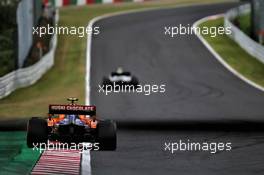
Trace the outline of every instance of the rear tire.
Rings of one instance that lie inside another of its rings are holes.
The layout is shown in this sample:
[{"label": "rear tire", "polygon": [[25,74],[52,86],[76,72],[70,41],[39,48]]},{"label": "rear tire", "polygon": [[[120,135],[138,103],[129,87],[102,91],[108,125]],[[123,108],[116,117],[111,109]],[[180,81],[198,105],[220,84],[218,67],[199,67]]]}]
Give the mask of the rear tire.
[{"label": "rear tire", "polygon": [[110,80],[108,78],[104,77],[103,80],[102,84],[105,85],[111,85],[112,84]]},{"label": "rear tire", "polygon": [[98,135],[99,149],[102,150],[116,150],[117,139],[116,134],[116,123],[114,121],[108,120],[104,120],[106,121],[100,121],[98,124]]},{"label": "rear tire", "polygon": [[138,79],[136,77],[132,77],[131,83],[136,89],[138,87],[139,83]]},{"label": "rear tire", "polygon": [[29,148],[33,148],[35,146],[33,145],[38,145],[38,148],[42,142],[46,144],[48,139],[48,130],[47,121],[44,119],[39,118],[35,117],[33,117],[28,121],[27,130],[27,145]]},{"label": "rear tire", "polygon": [[107,90],[105,89],[109,88],[109,86],[113,86],[113,84],[108,78],[104,77],[103,80],[102,85],[104,86],[104,90]]}]

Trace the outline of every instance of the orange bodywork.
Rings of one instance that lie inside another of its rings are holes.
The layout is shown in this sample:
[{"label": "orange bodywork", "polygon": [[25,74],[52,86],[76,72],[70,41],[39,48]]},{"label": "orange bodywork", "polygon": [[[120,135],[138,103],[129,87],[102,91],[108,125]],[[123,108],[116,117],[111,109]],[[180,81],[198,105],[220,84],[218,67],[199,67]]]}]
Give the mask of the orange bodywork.
[{"label": "orange bodywork", "polygon": [[97,126],[97,121],[92,119],[93,118],[88,117],[90,118],[85,117],[85,115],[80,115],[79,117],[81,120],[82,121],[92,128],[95,129]]},{"label": "orange bodywork", "polygon": [[[97,127],[97,122],[98,124],[97,120],[93,120],[92,118],[88,117],[87,117],[84,115],[79,115],[80,120],[89,126],[94,129]],[[65,114],[59,114],[58,117],[52,117],[54,118],[50,117],[47,120],[47,122],[48,126],[52,127],[53,126],[57,123],[61,121],[65,118]]]}]

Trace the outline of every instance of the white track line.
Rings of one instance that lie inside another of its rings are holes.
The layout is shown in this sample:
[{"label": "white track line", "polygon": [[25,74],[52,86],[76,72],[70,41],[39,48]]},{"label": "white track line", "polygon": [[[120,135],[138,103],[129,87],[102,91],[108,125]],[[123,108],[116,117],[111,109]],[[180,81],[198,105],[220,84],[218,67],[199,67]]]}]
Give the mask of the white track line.
[{"label": "white track line", "polygon": [[[198,32],[197,35],[196,35],[205,46],[222,65],[226,68],[232,73],[239,78],[250,85],[262,91],[264,91],[264,89],[263,87],[248,79],[224,61],[224,60],[212,47]],[[204,22],[205,22],[209,20],[216,19],[222,17],[224,17],[224,14],[219,14],[217,15],[209,16],[201,19],[197,21],[192,25],[195,27],[197,27]]]},{"label": "white track line", "polygon": [[[90,99],[90,93],[91,89],[90,82],[91,57],[91,50],[92,34],[88,34],[87,36],[87,40],[86,57],[86,71],[85,88],[85,103],[86,105],[90,105],[91,104]],[[84,150],[82,154],[81,161],[81,170],[80,174],[83,175],[91,175],[91,160],[90,151],[88,150]],[[93,26],[93,20],[91,20],[87,26],[88,28]]]},{"label": "white track line", "polygon": [[81,175],[89,175],[93,174],[91,172],[91,166],[90,162],[91,162],[90,154],[90,150],[84,150],[82,154],[81,167]]}]

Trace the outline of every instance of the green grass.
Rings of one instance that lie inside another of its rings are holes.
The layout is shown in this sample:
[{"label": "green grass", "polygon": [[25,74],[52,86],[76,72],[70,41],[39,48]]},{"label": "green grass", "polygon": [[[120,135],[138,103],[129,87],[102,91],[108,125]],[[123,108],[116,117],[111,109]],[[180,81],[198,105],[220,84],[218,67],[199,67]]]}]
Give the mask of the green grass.
[{"label": "green grass", "polygon": [[34,149],[27,148],[26,143],[26,136],[25,132],[0,132],[0,175],[8,175],[25,174],[29,174],[36,161],[37,161],[40,155],[41,154],[37,151],[32,150]]},{"label": "green grass", "polygon": [[[65,103],[65,99],[70,96],[74,96],[80,98],[80,103],[84,103],[85,91],[85,62],[86,42],[86,38],[80,38],[76,36],[68,36],[60,35],[58,38],[58,46],[56,52],[55,66],[36,83],[36,84],[29,87],[17,90],[9,96],[1,100],[0,101],[0,119],[17,118],[28,118],[34,116],[45,116],[47,112],[48,104],[53,103]],[[160,2],[134,3],[123,3],[103,5],[97,5],[77,7],[65,7],[60,10],[60,18],[59,25],[64,26],[86,26],[91,19],[97,16],[109,13],[128,10],[148,8],[170,7],[195,3],[225,2],[227,0],[165,0]]]},{"label": "green grass", "polygon": [[248,14],[245,14],[238,16],[237,21],[238,19],[239,24],[239,28],[245,33],[249,36],[250,36],[251,32],[251,21],[250,23],[251,17],[251,13],[246,13]]},{"label": "green grass", "polygon": [[[14,54],[12,50],[7,50],[3,51],[0,51],[0,68],[1,66],[0,73],[0,77],[5,75],[9,73],[15,69],[15,60],[12,58],[14,58]],[[1,39],[0,41],[1,43]]]},{"label": "green grass", "polygon": [[[259,61],[255,58],[251,56],[246,52],[237,44],[226,35],[218,35],[215,37],[211,37],[207,35],[202,36],[204,37],[220,56],[232,67],[237,71],[247,78],[258,84],[263,87],[264,87],[264,64]],[[206,21],[199,26],[201,27],[205,26],[210,27],[218,27],[223,26],[223,18],[218,18],[220,19]]]}]

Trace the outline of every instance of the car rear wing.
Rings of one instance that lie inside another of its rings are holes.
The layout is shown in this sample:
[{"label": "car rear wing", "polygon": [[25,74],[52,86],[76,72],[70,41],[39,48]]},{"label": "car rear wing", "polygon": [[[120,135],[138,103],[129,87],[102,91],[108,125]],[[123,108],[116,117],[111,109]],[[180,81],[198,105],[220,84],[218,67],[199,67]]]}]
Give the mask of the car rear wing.
[{"label": "car rear wing", "polygon": [[77,105],[57,105],[51,104],[53,105],[49,105],[49,114],[68,114],[85,115],[96,115],[96,107],[94,106]]}]

